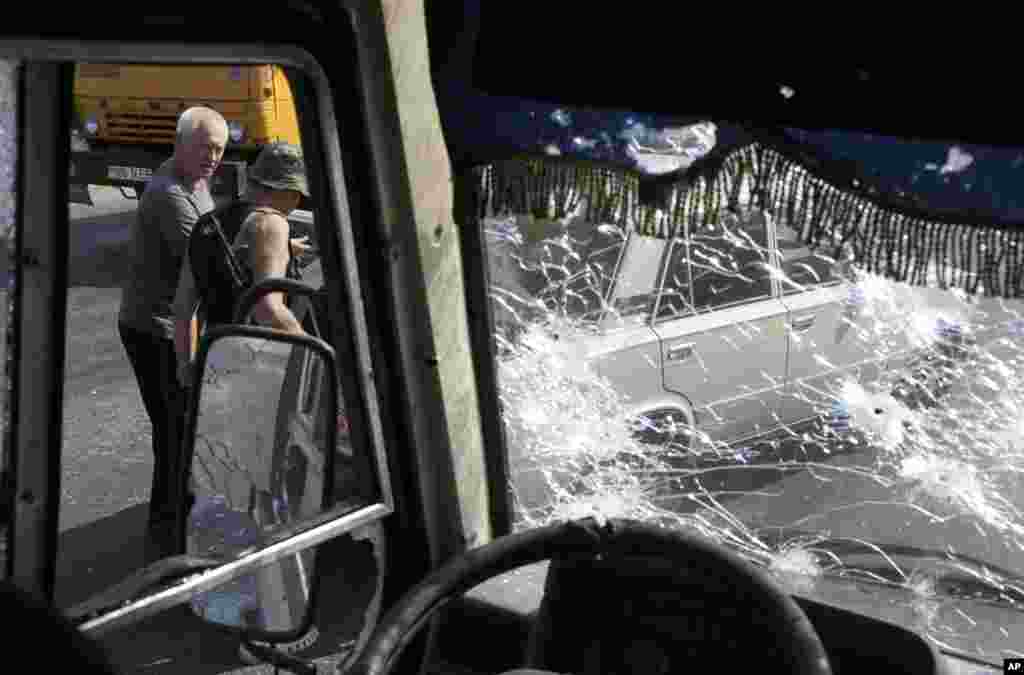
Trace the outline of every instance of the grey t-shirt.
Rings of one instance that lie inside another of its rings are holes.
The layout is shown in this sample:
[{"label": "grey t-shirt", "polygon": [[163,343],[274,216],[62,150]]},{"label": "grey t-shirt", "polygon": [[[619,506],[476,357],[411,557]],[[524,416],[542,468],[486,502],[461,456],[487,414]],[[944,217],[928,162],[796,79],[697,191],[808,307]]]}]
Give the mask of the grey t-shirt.
[{"label": "grey t-shirt", "polygon": [[201,215],[214,209],[215,205],[206,184],[191,192],[174,173],[171,161],[167,160],[159,168],[141,198],[132,234],[131,255],[131,270],[122,287],[123,293],[118,322],[137,330],[170,339],[174,336],[172,304],[178,284],[182,261],[193,226]]}]

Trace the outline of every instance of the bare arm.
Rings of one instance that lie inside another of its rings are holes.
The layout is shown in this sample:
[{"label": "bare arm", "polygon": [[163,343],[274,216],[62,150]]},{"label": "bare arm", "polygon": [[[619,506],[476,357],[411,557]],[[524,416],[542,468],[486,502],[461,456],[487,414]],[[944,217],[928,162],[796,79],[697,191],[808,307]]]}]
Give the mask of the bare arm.
[{"label": "bare arm", "polygon": [[[282,278],[286,276],[289,257],[289,225],[285,219],[277,215],[260,213],[253,216],[255,220],[249,235],[249,255],[254,284],[269,278]],[[284,303],[284,293],[271,293],[265,295],[258,300],[253,309],[253,315],[260,324],[290,333],[303,334],[303,329],[294,315]]]}]

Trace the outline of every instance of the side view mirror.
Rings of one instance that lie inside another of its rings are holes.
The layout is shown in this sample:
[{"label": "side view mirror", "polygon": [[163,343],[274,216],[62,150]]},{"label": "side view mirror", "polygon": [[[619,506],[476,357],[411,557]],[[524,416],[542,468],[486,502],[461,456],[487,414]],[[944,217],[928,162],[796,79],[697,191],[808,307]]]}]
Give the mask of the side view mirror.
[{"label": "side view mirror", "polygon": [[[339,395],[335,356],[331,347],[318,338],[251,326],[231,325],[216,327],[204,336],[198,353],[185,449],[190,467],[187,490],[189,509],[180,531],[186,557],[231,560],[289,536],[331,506]],[[310,631],[319,577],[315,549],[307,549],[257,569],[222,586],[196,596],[189,604],[199,618],[238,635],[244,641],[279,643],[297,640]]]}]

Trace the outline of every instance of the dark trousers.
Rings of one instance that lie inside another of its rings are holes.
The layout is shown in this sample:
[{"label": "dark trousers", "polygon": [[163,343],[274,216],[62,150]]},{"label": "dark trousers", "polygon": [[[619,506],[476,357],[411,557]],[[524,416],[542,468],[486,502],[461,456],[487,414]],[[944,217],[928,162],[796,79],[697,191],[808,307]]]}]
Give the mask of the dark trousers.
[{"label": "dark trousers", "polygon": [[143,402],[151,422],[154,459],[154,467],[150,498],[149,520],[151,525],[172,520],[181,506],[179,495],[183,459],[182,446],[184,431],[187,391],[179,385],[176,373],[176,356],[172,340],[136,330],[123,324],[118,324],[120,335],[136,377]]}]

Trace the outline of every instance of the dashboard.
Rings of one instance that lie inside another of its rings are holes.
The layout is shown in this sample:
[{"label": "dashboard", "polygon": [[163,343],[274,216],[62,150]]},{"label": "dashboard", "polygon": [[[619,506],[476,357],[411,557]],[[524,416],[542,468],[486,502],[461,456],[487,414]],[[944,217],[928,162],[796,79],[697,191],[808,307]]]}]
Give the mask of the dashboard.
[{"label": "dashboard", "polygon": [[[528,662],[543,671],[570,673],[671,673],[693,668],[707,657],[728,668],[746,669],[749,663],[771,668],[778,652],[772,636],[747,603],[738,602],[733,589],[716,587],[705,580],[681,581],[670,587],[660,575],[589,565],[560,574],[554,587],[548,576],[548,561],[515,570],[480,584],[451,606],[456,609],[446,613],[438,639],[438,651],[445,663],[458,664],[466,672],[514,672]],[[1000,673],[1003,669],[971,658],[942,653],[918,634],[900,626],[817,601],[794,596],[820,635],[835,674],[868,672],[958,675]]]}]

